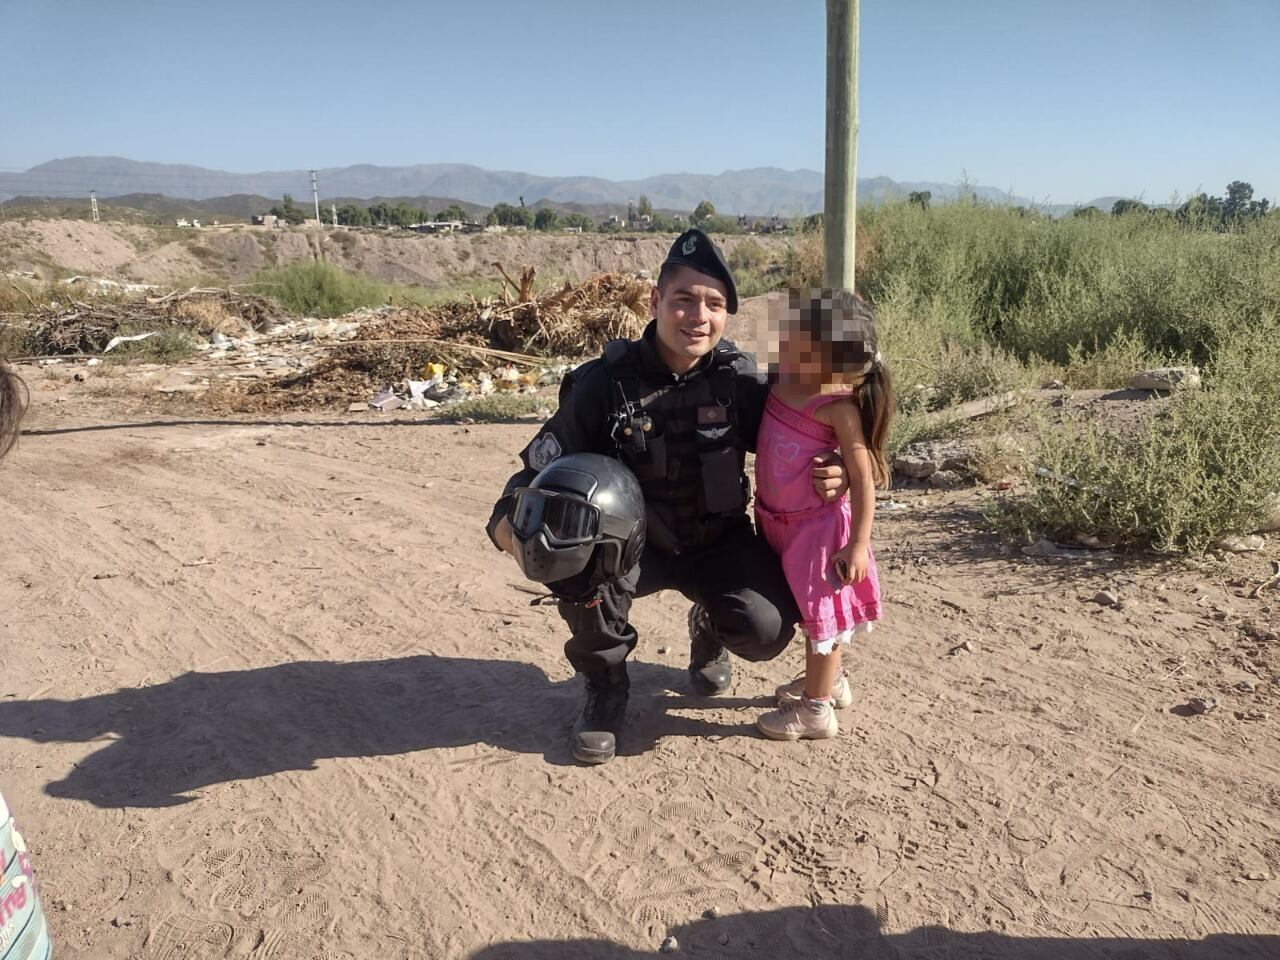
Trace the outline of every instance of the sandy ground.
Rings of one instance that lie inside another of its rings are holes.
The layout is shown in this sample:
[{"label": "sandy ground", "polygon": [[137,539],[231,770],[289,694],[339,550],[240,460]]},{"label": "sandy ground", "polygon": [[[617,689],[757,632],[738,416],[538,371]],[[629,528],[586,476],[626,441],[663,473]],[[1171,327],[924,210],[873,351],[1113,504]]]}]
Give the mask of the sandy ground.
[{"label": "sandy ground", "polygon": [[[60,957],[98,960],[416,958],[647,957],[672,933],[686,956],[731,958],[846,957],[1273,958],[1280,955],[1280,644],[1256,639],[1279,620],[1277,599],[1247,599],[1267,567],[1258,555],[1223,568],[1022,558],[982,532],[986,491],[902,494],[909,509],[877,520],[877,549],[889,605],[887,623],[849,659],[857,697],[836,740],[800,745],[761,741],[751,726],[773,687],[800,668],[799,645],[771,664],[739,664],[729,696],[705,701],[686,692],[684,602],[672,593],[638,603],[632,702],[622,756],[602,769],[574,766],[566,745],[580,690],[559,650],[565,633],[553,609],[533,606],[514,565],[491,549],[480,526],[531,425],[452,426],[397,415],[171,422],[82,397],[55,404],[54,389],[39,389],[30,432],[0,471],[0,610],[0,784],[28,834]],[[1118,591],[1122,611],[1087,602],[1100,587]],[[1196,716],[1190,697],[1214,696],[1218,709]]]}]

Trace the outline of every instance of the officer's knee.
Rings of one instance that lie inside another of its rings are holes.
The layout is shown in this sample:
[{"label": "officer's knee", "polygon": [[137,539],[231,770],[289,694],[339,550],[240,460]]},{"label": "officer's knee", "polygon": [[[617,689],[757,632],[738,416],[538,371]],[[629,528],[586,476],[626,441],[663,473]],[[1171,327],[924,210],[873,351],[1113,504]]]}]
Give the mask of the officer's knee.
[{"label": "officer's knee", "polygon": [[794,624],[784,617],[781,611],[762,597],[752,597],[748,601],[720,610],[710,610],[717,637],[735,656],[748,661],[766,661],[776,658],[787,647],[794,633]]}]

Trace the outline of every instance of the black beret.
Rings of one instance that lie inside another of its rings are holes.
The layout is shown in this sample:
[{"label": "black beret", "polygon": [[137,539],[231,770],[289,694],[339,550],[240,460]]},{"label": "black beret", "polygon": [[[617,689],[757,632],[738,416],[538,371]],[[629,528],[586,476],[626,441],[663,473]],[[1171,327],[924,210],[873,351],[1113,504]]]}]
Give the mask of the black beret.
[{"label": "black beret", "polygon": [[663,264],[676,264],[686,266],[720,281],[725,285],[727,293],[727,312],[735,315],[738,305],[736,287],[730,270],[719,250],[707,235],[698,228],[690,228],[675,240]]}]

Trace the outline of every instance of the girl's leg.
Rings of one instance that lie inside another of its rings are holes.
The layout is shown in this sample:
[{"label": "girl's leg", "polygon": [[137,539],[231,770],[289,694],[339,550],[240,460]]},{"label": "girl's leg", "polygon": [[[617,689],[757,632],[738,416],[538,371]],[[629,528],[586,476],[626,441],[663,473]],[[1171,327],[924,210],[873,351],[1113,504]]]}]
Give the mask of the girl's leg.
[{"label": "girl's leg", "polygon": [[811,645],[807,645],[806,656],[805,696],[812,700],[828,698],[832,695],[832,690],[841,668],[841,649],[838,643],[829,654],[823,655],[814,652]]}]

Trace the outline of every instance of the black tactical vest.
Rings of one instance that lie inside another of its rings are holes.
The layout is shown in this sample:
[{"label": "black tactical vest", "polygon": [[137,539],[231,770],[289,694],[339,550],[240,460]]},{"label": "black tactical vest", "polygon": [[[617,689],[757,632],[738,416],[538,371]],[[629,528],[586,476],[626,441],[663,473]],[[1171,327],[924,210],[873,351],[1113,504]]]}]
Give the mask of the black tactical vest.
[{"label": "black tactical vest", "polygon": [[620,457],[639,478],[647,506],[648,543],[671,553],[716,542],[731,525],[744,521],[748,495],[745,465],[746,446],[740,434],[734,393],[736,350],[724,344],[717,345],[709,365],[692,377],[658,385],[642,377],[636,343],[628,340],[614,340],[605,345],[604,360],[613,388],[612,434]]}]

